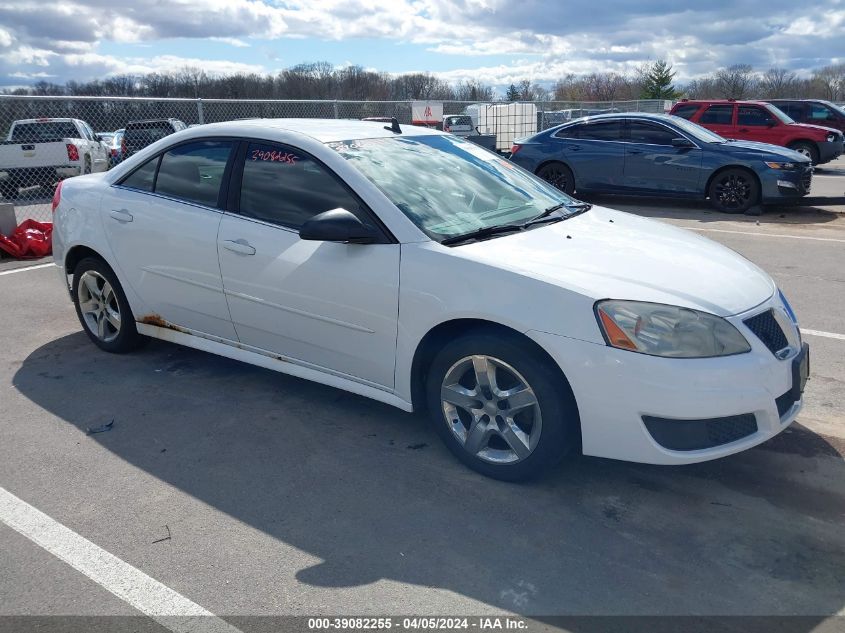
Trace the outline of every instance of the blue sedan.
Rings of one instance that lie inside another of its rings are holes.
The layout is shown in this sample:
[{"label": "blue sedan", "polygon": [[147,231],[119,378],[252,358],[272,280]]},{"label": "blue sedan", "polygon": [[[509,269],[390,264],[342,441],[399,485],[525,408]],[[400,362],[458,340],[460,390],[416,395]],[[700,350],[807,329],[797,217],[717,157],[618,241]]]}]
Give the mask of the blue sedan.
[{"label": "blue sedan", "polygon": [[756,204],[777,203],[807,195],[810,191],[812,168],[810,160],[795,151],[770,144],[728,140],[696,124],[675,116],[639,113],[621,113],[582,118],[518,141],[513,145],[511,160],[566,192],[659,196],[699,199],[708,198],[717,210],[729,213],[743,213]]}]

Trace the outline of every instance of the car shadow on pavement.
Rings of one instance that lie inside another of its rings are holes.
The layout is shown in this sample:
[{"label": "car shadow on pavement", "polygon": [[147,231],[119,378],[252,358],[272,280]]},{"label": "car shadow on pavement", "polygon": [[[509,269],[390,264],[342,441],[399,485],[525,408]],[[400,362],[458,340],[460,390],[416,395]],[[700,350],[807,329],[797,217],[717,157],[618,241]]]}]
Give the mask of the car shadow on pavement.
[{"label": "car shadow on pavement", "polygon": [[[799,426],[770,444],[719,461],[684,467],[660,467],[581,457],[570,460],[536,483],[509,484],[486,479],[461,466],[442,446],[422,415],[411,415],[355,395],[156,340],[135,354],[120,356],[99,352],[81,332],[52,341],[29,354],[13,378],[16,389],[46,412],[34,418],[46,426],[68,423],[81,431],[114,418],[113,430],[88,437],[126,462],[283,543],[305,551],[323,561],[294,571],[297,581],[316,587],[355,587],[386,579],[409,585],[409,599],[419,587],[444,589],[500,609],[532,615],[805,615],[822,617],[837,613],[845,604],[845,486],[845,465],[835,445]],[[144,501],[140,491],[121,500],[128,509]],[[231,569],[232,587],[250,591]],[[391,610],[402,608],[394,590]],[[372,604],[368,612],[381,614],[380,605]],[[807,632],[818,621],[810,617]]]},{"label": "car shadow on pavement", "polygon": [[845,214],[820,208],[822,206],[845,205],[845,197],[809,200],[809,204],[800,205],[767,205],[762,208],[762,215],[730,214],[722,213],[712,209],[706,201],[658,199],[620,196],[600,196],[596,195],[584,199],[594,204],[647,217],[696,221],[704,223],[711,222],[743,222],[751,224],[817,225],[834,222],[838,219],[845,219]]}]

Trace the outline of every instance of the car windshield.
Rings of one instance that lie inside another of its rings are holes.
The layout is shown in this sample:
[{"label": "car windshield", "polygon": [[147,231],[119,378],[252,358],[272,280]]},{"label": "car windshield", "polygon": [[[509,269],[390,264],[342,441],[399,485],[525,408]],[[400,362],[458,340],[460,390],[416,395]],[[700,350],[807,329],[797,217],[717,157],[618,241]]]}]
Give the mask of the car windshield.
[{"label": "car windshield", "polygon": [[841,106],[828,101],[822,101],[822,103],[835,111],[842,116],[845,117],[845,109]]},{"label": "car windshield", "polygon": [[773,114],[782,122],[787,124],[796,123],[791,117],[781,110],[775,106],[771,104],[767,104],[766,107],[769,112]]},{"label": "car windshield", "polygon": [[699,125],[681,117],[674,115],[674,117],[671,123],[686,133],[698,140],[709,143],[722,143],[727,142],[725,138]]},{"label": "car windshield", "polygon": [[559,212],[565,216],[580,210],[578,202],[514,164],[472,143],[450,135],[432,135],[340,141],[327,144],[350,162],[388,197],[410,220],[432,238],[439,241],[495,226],[518,224],[535,218],[551,207],[564,205]]},{"label": "car windshield", "polygon": [[67,121],[62,122],[52,121],[45,121],[43,122],[37,122],[17,124],[13,127],[12,135],[10,140],[14,142],[27,142],[31,143],[44,142],[66,138],[78,138],[79,134],[74,123]]}]

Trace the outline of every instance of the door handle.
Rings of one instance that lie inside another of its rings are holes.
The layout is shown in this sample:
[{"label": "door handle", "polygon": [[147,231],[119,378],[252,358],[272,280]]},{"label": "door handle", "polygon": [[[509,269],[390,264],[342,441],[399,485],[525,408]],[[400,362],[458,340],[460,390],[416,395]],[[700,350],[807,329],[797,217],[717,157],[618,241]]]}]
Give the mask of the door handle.
[{"label": "door handle", "polygon": [[749,131],[748,128],[740,128],[739,131],[745,133]]},{"label": "door handle", "polygon": [[628,150],[628,153],[631,155],[638,155],[643,153],[642,150]]},{"label": "door handle", "polygon": [[579,151],[581,150],[581,146],[574,145],[568,145],[567,144],[566,149],[574,151]]},{"label": "door handle", "polygon": [[120,222],[125,223],[132,222],[134,218],[132,214],[125,209],[118,210],[110,210],[110,216],[114,219]]},{"label": "door handle", "polygon": [[253,255],[256,253],[256,249],[243,239],[237,240],[225,240],[221,242],[222,246],[226,249],[235,253],[243,255]]}]

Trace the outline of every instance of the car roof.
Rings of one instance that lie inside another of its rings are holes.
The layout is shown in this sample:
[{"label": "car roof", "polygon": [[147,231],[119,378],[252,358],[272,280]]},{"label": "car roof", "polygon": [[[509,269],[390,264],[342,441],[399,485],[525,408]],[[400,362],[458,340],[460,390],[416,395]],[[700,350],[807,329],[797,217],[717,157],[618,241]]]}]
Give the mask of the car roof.
[{"label": "car roof", "polygon": [[673,122],[677,120],[676,116],[665,114],[638,112],[619,112],[615,113],[605,113],[578,118],[566,123],[560,127],[571,125],[572,123],[581,122],[602,120],[625,119],[635,119],[650,120],[666,122]]},{"label": "car roof", "polygon": [[366,121],[349,119],[280,118],[276,119],[250,119],[201,125],[204,132],[215,131],[221,134],[230,134],[238,132],[248,133],[257,128],[293,132],[310,137],[322,143],[369,138],[389,138],[405,136],[444,135],[443,133],[429,128],[400,124],[403,134],[397,134],[385,128],[384,122]]},{"label": "car roof", "polygon": [[768,103],[768,101],[760,100],[745,100],[723,99],[689,99],[680,101],[673,107],[676,107],[687,104],[694,105],[706,104],[727,105],[739,104],[740,105],[764,105]]}]

